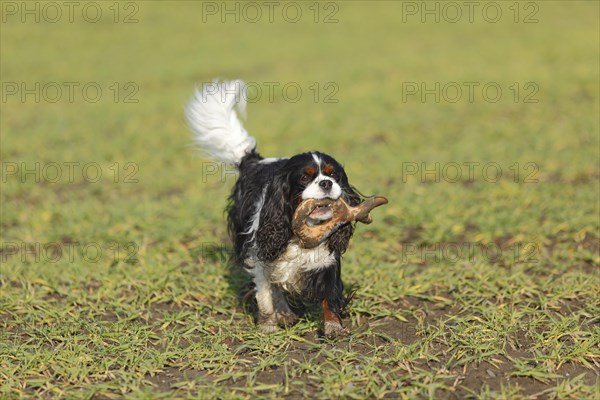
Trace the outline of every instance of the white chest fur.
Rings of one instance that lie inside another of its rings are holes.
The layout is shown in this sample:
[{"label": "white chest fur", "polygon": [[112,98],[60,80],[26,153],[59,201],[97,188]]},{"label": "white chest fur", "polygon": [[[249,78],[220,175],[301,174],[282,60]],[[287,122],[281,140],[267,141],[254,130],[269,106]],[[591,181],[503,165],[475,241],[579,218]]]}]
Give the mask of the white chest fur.
[{"label": "white chest fur", "polygon": [[300,280],[303,272],[315,271],[331,266],[335,263],[335,258],[334,254],[330,252],[326,244],[324,243],[314,248],[310,249],[301,248],[296,241],[291,241],[285,252],[276,260],[266,267],[267,278],[271,283],[280,285],[285,290],[291,292],[300,292],[302,288]]}]

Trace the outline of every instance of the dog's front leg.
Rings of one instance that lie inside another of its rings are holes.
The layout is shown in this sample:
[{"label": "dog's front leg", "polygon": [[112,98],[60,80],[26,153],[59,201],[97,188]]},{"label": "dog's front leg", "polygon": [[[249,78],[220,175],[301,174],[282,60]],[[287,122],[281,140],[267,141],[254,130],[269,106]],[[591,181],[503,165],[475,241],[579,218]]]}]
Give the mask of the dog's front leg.
[{"label": "dog's front leg", "polygon": [[329,304],[327,299],[323,299],[321,303],[323,313],[324,327],[324,335],[329,338],[332,338],[343,335],[349,332],[343,328],[341,321],[341,317],[330,309]]},{"label": "dog's front leg", "polygon": [[259,268],[256,272],[254,279],[256,287],[256,296],[259,312],[258,319],[259,329],[265,333],[271,333],[277,330],[279,326],[289,326],[297,322],[297,317],[290,308],[280,288],[270,283],[264,274],[263,268]]}]

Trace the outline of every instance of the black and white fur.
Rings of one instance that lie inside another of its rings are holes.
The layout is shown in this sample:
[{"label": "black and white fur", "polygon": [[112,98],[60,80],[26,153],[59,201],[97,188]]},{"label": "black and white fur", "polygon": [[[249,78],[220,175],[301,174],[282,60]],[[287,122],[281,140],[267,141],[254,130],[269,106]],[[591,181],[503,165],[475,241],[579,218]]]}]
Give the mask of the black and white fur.
[{"label": "black and white fur", "polygon": [[259,311],[258,323],[262,331],[270,332],[295,322],[297,317],[289,307],[284,293],[298,295],[304,300],[321,303],[324,315],[324,332],[326,336],[335,336],[342,331],[341,314],[345,306],[341,276],[341,258],[353,233],[353,225],[346,224],[314,249],[302,249],[292,231],[292,217],[296,207],[303,199],[342,198],[352,205],[357,205],[362,199],[349,184],[344,168],[329,155],[316,151],[299,154],[289,158],[264,158],[257,153],[255,139],[248,134],[239,120],[236,111],[245,114],[245,87],[243,81],[211,82],[195,92],[186,109],[187,119],[194,133],[195,142],[215,160],[233,165],[239,170],[239,176],[229,200],[228,213],[228,227],[235,251],[234,261],[245,268],[253,277]]}]

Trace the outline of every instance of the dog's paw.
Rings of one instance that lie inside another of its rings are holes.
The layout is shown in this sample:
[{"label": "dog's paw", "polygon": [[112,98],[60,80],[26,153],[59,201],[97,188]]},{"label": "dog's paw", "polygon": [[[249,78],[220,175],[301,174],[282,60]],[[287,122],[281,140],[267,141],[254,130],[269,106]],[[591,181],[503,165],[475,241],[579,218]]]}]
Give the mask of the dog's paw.
[{"label": "dog's paw", "polygon": [[259,327],[260,332],[264,333],[265,334],[270,334],[276,332],[279,328],[277,325],[268,323],[259,323],[258,327]]},{"label": "dog's paw", "polygon": [[298,320],[298,316],[292,312],[278,312],[268,315],[262,314],[259,316],[258,323],[260,331],[264,333],[272,333],[278,330],[279,327],[288,327],[294,325]]},{"label": "dog's paw", "polygon": [[284,312],[282,313],[275,313],[276,321],[278,326],[284,327],[288,327],[293,325],[297,323],[299,319],[297,315],[292,312]]},{"label": "dog's paw", "polygon": [[327,338],[332,339],[345,336],[349,333],[348,329],[343,327],[340,322],[334,321],[324,321],[324,336]]}]

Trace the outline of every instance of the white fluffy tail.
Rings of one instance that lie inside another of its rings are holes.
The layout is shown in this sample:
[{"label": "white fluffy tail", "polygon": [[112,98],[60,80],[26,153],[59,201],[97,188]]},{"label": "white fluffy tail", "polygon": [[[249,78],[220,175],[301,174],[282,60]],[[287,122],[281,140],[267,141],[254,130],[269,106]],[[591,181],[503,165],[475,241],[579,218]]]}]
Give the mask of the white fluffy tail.
[{"label": "white fluffy tail", "polygon": [[204,84],[201,91],[196,89],[194,95],[186,107],[186,116],[189,124],[194,133],[194,141],[213,159],[235,165],[239,164],[244,156],[252,151],[256,146],[256,140],[246,132],[237,115],[237,111],[244,117],[246,103],[245,83],[240,80],[206,83]]}]

